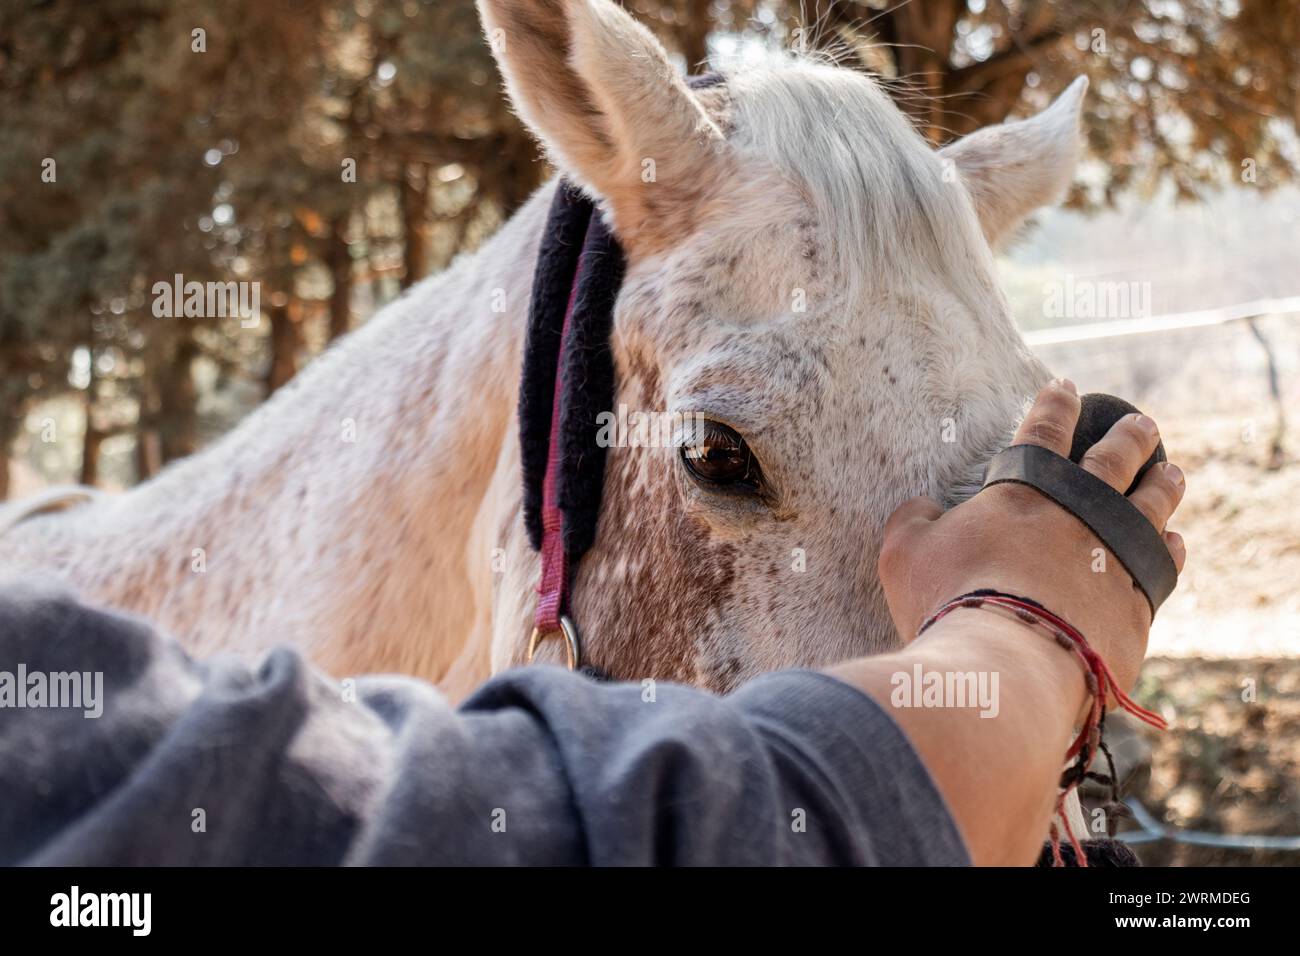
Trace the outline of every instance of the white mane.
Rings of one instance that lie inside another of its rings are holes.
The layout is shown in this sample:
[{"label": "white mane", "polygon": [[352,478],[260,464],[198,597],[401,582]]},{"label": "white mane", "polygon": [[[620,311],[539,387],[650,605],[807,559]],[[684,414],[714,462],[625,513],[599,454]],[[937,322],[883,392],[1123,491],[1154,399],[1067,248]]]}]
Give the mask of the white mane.
[{"label": "white mane", "polygon": [[837,273],[865,286],[916,271],[919,265],[944,268],[966,305],[987,310],[988,286],[977,274],[994,268],[975,213],[964,190],[956,187],[955,171],[930,147],[877,83],[860,74],[789,53],[773,53],[761,60],[725,71],[736,109],[734,145],[776,164],[782,173],[802,186],[822,222],[836,238]]}]

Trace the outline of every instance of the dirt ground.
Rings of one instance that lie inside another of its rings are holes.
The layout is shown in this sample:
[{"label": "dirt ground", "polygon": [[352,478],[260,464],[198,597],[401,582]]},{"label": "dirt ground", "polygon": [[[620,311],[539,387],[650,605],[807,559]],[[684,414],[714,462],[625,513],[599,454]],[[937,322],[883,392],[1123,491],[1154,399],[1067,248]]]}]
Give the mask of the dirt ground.
[{"label": "dirt ground", "polygon": [[[1212,662],[1193,658],[1158,658],[1147,662],[1139,689],[1139,701],[1170,719],[1170,730],[1162,732],[1143,726],[1138,732],[1151,748],[1150,767],[1138,769],[1126,794],[1137,797],[1149,812],[1167,826],[1226,834],[1267,834],[1285,836],[1300,834],[1300,660],[1247,658]],[[1249,850],[1196,846],[1166,840],[1134,845],[1145,865],[1300,865],[1300,851]],[[1254,681],[1255,701],[1242,701],[1245,681]]]},{"label": "dirt ground", "polygon": [[1188,544],[1188,561],[1177,592],[1161,610],[1152,633],[1151,654],[1160,656],[1223,658],[1300,657],[1300,419],[1288,431],[1285,456],[1278,467],[1270,468],[1266,435],[1244,443],[1237,432],[1257,425],[1243,425],[1239,416],[1204,416],[1194,423],[1156,411],[1168,448],[1187,474],[1187,494],[1171,526],[1182,532]]}]

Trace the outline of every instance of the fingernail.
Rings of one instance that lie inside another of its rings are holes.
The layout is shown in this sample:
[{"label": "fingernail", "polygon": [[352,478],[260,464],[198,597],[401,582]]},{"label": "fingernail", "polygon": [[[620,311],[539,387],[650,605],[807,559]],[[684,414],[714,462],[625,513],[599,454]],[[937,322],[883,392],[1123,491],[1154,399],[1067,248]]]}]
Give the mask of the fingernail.
[{"label": "fingernail", "polygon": [[1134,423],[1143,431],[1150,436],[1154,436],[1158,434],[1156,423],[1150,418],[1141,414],[1134,415]]},{"label": "fingernail", "polygon": [[1185,482],[1185,476],[1181,469],[1176,465],[1170,462],[1164,462],[1163,469],[1169,480],[1177,486],[1182,486]]},{"label": "fingernail", "polygon": [[1066,391],[1077,396],[1077,389],[1074,383],[1069,378],[1058,378],[1053,380],[1052,384],[1054,388]]},{"label": "fingernail", "polygon": [[1184,540],[1180,534],[1176,532],[1166,532],[1164,536],[1168,547],[1172,555],[1177,558],[1179,556],[1185,557],[1186,553],[1186,549]]}]

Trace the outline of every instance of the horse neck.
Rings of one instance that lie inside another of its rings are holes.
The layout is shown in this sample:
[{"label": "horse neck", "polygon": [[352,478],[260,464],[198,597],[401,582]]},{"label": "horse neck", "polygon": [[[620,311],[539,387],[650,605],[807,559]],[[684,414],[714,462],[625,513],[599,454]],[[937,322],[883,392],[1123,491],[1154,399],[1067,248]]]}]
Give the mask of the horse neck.
[{"label": "horse neck", "polygon": [[[438,680],[471,640],[487,642],[479,588],[467,586],[467,575],[491,576],[489,568],[466,567],[482,547],[471,540],[494,472],[512,459],[504,450],[513,418],[533,265],[551,190],[543,189],[479,251],[417,286],[325,353],[222,441],[127,493],[75,511],[33,521],[0,552],[0,565],[52,568],[89,598],[147,615],[199,654],[224,649],[246,652],[289,642],[335,673],[391,670]],[[509,507],[498,492],[490,497],[491,508]]]}]

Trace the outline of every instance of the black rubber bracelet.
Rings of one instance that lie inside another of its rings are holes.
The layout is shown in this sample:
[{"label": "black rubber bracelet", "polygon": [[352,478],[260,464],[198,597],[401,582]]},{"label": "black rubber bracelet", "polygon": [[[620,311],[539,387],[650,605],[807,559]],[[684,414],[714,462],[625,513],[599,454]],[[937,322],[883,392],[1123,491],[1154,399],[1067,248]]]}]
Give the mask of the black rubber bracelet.
[{"label": "black rubber bracelet", "polygon": [[1011,446],[993,458],[989,465],[983,487],[1009,482],[1024,484],[1037,490],[1083,522],[1104,544],[1132,577],[1147,599],[1153,614],[1172,592],[1177,582],[1177,569],[1163,539],[1148,520],[1125,496],[1075,463],[1040,446],[1026,444]]}]

